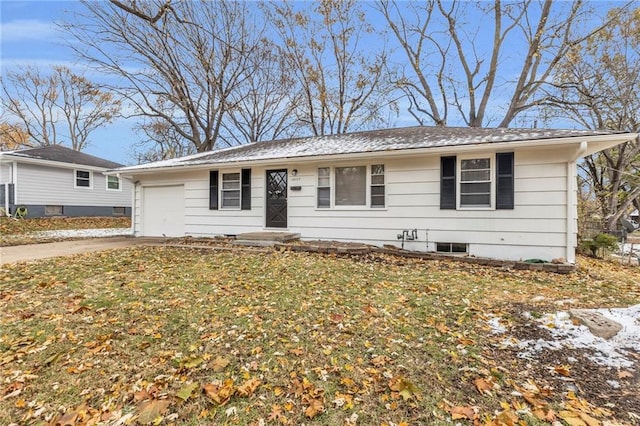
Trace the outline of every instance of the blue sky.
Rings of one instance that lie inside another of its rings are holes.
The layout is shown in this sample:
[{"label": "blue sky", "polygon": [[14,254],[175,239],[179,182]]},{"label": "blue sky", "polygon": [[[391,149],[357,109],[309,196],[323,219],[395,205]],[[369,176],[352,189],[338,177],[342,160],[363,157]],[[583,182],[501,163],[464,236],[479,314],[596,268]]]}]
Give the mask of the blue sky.
[{"label": "blue sky", "polygon": [[[9,69],[19,65],[36,65],[44,69],[54,64],[66,65],[73,70],[85,70],[82,64],[76,61],[72,50],[66,46],[65,35],[56,28],[55,21],[71,20],[74,11],[80,11],[84,8],[78,1],[30,0],[1,0],[0,6],[1,40],[0,47],[1,69],[2,73]],[[92,142],[85,152],[125,164],[135,163],[133,146],[140,137],[133,129],[133,121],[120,119],[93,133],[91,137]],[[614,5],[620,6],[623,2],[614,2],[594,0],[590,3],[598,9],[598,14],[604,13]],[[396,121],[396,125],[401,126],[416,124],[404,110]],[[510,49],[518,50],[518,46],[510,46]],[[89,78],[100,77],[88,73]],[[463,124],[449,121],[450,125]],[[379,22],[371,22],[376,26]]]},{"label": "blue sky", "polygon": [[[70,18],[74,11],[82,10],[82,5],[76,1],[8,1],[2,0],[0,4],[1,39],[0,50],[2,73],[6,70],[19,65],[35,65],[46,68],[53,64],[65,65],[74,70],[83,70],[83,65],[75,60],[73,51],[65,45],[64,34],[57,29],[55,22]],[[140,138],[134,131],[132,121],[121,119],[94,132],[91,137],[92,143],[84,152],[125,164],[135,164],[131,144]]]}]

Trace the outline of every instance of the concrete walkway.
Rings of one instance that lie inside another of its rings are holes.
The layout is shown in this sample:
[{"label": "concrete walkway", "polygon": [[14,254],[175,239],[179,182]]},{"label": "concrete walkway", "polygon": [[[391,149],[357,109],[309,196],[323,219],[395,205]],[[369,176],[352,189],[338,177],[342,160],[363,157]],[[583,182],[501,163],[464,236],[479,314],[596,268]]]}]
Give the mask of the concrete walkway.
[{"label": "concrete walkway", "polygon": [[0,247],[0,265],[25,261],[32,261],[40,259],[71,255],[120,248],[124,248],[139,245],[150,245],[157,244],[163,241],[163,238],[144,238],[122,237],[113,237],[109,238],[97,238],[38,244]]}]

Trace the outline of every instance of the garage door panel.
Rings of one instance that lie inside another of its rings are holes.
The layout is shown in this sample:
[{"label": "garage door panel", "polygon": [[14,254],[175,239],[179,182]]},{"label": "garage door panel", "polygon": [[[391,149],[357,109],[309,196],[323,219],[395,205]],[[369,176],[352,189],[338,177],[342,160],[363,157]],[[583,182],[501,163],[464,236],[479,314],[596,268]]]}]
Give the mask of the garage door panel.
[{"label": "garage door panel", "polygon": [[184,185],[173,185],[175,186],[143,187],[143,217],[142,232],[144,236],[157,236],[178,237],[184,235],[184,215],[185,211],[184,192]]}]

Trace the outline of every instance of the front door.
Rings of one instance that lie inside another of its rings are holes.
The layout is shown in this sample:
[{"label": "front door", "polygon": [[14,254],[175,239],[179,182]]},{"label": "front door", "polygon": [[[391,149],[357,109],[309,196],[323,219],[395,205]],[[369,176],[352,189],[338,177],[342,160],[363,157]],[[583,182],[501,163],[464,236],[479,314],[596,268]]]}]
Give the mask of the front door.
[{"label": "front door", "polygon": [[271,228],[287,228],[287,169],[279,169],[277,170],[266,170],[266,227]]}]

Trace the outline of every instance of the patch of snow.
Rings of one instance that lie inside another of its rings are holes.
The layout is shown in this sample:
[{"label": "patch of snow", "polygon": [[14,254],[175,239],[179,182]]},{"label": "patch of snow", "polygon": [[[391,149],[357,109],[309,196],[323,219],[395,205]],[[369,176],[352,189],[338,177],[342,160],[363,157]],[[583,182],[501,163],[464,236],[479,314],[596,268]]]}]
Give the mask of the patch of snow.
[{"label": "patch of snow", "polygon": [[[501,343],[506,346],[517,346],[521,351],[518,355],[523,358],[535,358],[536,354],[543,350],[582,349],[590,349],[594,352],[586,356],[599,365],[622,368],[628,368],[633,366],[633,361],[629,358],[628,349],[640,353],[640,304],[626,308],[598,309],[593,310],[607,318],[620,324],[623,329],[609,340],[593,335],[585,325],[576,325],[567,312],[559,312],[552,314],[548,314],[537,320],[539,327],[549,330],[552,336],[552,340],[546,340],[542,339],[513,342],[507,339]],[[489,320],[492,324],[499,323],[499,318],[495,317]]]},{"label": "patch of snow", "polygon": [[90,229],[68,230],[62,230],[40,231],[32,233],[32,236],[43,238],[70,238],[74,237],[85,238],[103,237],[124,236],[132,235],[132,231],[131,228],[104,228],[100,229]]},{"label": "patch of snow", "polygon": [[620,383],[618,381],[614,380],[607,380],[607,382],[611,387],[615,389],[619,389],[620,387]]},{"label": "patch of snow", "polygon": [[497,317],[493,317],[487,321],[488,325],[491,327],[493,335],[494,334],[504,334],[506,331],[506,327],[500,323],[501,318]]}]

